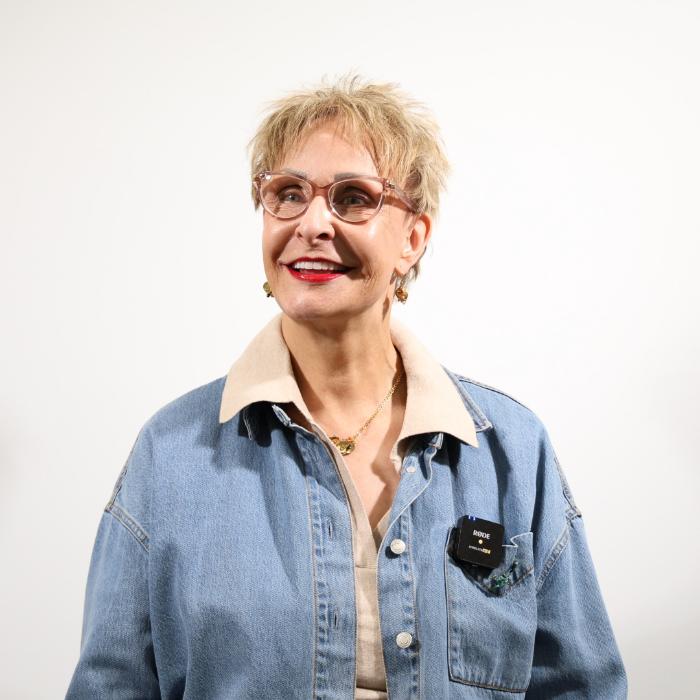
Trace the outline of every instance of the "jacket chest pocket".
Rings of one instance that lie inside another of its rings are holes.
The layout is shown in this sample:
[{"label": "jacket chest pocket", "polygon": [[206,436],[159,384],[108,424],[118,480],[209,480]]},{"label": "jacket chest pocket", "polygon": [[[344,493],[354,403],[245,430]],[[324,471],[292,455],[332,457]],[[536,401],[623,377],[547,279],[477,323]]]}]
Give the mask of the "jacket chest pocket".
[{"label": "jacket chest pocket", "polygon": [[447,608],[448,669],[452,680],[489,689],[513,692],[526,692],[530,677],[537,624],[537,609],[534,571],[532,532],[526,532],[513,536],[510,544],[505,545],[502,563],[493,570],[477,565],[460,562],[452,557],[449,531],[444,553]]}]

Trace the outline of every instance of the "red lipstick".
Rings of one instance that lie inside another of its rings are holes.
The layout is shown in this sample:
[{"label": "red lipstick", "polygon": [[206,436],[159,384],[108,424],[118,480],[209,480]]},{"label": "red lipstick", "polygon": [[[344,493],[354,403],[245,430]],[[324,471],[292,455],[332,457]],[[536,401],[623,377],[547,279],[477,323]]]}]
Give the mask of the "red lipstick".
[{"label": "red lipstick", "polygon": [[300,257],[285,265],[294,278],[304,281],[318,283],[327,282],[346,274],[351,268],[344,266],[343,270],[324,270],[302,269],[295,269],[291,266],[295,263],[305,261],[330,263],[336,265],[342,264],[334,260],[318,257]]}]

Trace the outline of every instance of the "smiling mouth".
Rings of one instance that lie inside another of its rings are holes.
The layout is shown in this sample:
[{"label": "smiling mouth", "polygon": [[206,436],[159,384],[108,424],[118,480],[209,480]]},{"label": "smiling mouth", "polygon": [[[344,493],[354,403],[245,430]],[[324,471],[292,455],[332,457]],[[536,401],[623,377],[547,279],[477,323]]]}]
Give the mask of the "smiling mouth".
[{"label": "smiling mouth", "polygon": [[329,268],[325,269],[309,268],[296,268],[290,265],[288,265],[289,268],[299,272],[313,272],[327,273],[340,272],[347,272],[353,269],[348,267],[338,268]]},{"label": "smiling mouth", "polygon": [[298,272],[323,273],[343,273],[355,269],[347,266],[336,265],[332,268],[300,267],[295,267],[294,263],[286,264],[282,263],[288,268]]},{"label": "smiling mouth", "polygon": [[286,267],[294,278],[305,281],[318,281],[318,282],[331,280],[343,276],[354,268],[332,269],[311,269],[301,268],[297,269],[289,265],[284,265]]}]

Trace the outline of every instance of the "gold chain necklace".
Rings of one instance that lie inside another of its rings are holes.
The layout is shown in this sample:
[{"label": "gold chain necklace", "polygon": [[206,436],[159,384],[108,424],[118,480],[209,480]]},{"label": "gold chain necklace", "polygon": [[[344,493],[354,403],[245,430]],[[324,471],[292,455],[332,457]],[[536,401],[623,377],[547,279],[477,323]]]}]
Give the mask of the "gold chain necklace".
[{"label": "gold chain necklace", "polygon": [[335,435],[329,438],[338,448],[342,455],[350,454],[355,448],[358,436],[362,433],[381,410],[386,402],[392,395],[396,389],[403,375],[403,371],[394,382],[392,388],[384,398],[371,416],[353,436],[342,439]]}]

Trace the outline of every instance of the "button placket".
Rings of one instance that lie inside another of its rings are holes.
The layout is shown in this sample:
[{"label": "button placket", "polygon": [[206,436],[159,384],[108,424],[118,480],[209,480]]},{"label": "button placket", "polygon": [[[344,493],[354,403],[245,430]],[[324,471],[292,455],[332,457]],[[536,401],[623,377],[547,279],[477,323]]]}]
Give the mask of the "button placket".
[{"label": "button placket", "polygon": [[[394,537],[377,552],[377,588],[380,618],[380,630],[386,630],[386,636],[382,636],[385,665],[387,669],[387,686],[392,696],[413,700],[417,700],[420,690],[420,642],[416,635],[417,609],[415,573],[410,549],[412,521],[411,505],[427,487],[431,478],[431,459],[436,453],[441,433],[436,440],[416,450],[407,449],[401,468],[402,475],[391,510],[393,516],[387,524],[386,534]],[[414,448],[419,436],[415,436],[410,447]],[[425,462],[425,472],[420,464]]]}]

